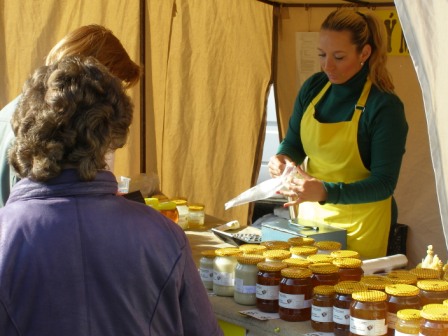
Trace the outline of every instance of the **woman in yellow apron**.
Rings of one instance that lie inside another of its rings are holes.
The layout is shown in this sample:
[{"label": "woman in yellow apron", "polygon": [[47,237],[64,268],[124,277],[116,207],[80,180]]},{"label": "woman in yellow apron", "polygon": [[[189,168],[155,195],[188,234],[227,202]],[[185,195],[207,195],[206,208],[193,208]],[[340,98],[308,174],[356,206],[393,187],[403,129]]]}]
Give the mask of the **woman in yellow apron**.
[{"label": "woman in yellow apron", "polygon": [[297,97],[285,139],[281,142],[277,154],[271,158],[269,165],[271,176],[279,176],[288,162],[301,166],[298,177],[292,179],[288,190],[281,192],[286,196],[295,196],[296,200],[285,205],[299,204],[299,217],[347,229],[347,247],[359,252],[364,259],[386,256],[390,224],[396,222],[397,213],[393,195],[397,182],[404,152],[408,128],[402,102],[394,93],[392,81],[386,67],[386,38],[381,24],[374,16],[360,13],[350,9],[340,9],[331,13],[322,24],[318,50],[323,71],[312,76],[304,83]]}]

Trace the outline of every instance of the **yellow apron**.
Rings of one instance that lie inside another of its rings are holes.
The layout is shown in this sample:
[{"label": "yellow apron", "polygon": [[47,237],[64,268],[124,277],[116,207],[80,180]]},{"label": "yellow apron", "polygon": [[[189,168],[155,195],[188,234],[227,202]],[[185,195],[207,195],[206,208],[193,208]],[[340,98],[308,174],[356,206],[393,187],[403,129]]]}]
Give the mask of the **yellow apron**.
[{"label": "yellow apron", "polygon": [[[337,182],[352,183],[366,178],[371,174],[363,165],[357,144],[358,123],[371,87],[371,81],[367,80],[357,104],[351,121],[347,121],[335,123],[321,123],[314,118],[315,111],[314,107],[322,97],[330,86],[330,81],[312,101],[305,112],[301,124],[301,134],[303,146],[308,157],[305,169],[312,177],[328,182]],[[315,221],[339,227],[347,230],[347,248],[358,251],[364,259],[382,257],[386,255],[391,218],[391,197],[381,201],[361,204],[321,204],[317,202],[305,202],[299,205],[299,218]]]}]

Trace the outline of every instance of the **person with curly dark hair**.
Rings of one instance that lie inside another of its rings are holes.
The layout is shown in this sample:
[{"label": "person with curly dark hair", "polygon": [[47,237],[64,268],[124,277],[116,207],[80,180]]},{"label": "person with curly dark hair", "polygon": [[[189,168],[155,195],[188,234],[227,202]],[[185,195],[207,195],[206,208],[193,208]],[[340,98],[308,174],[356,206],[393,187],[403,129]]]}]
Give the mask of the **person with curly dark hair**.
[{"label": "person with curly dark hair", "polygon": [[[129,56],[119,39],[110,30],[103,26],[94,24],[79,27],[66,35],[54,46],[46,57],[45,64],[50,65],[66,56],[75,55],[91,56],[96,58],[100,62],[107,67],[110,72],[121,80],[124,87],[129,88],[133,86],[139,81],[141,72],[140,68]],[[10,123],[11,117],[17,107],[20,97],[20,95],[3,108],[0,112],[0,207],[4,205],[8,199],[11,188],[17,181],[17,177],[14,171],[8,162],[7,154],[10,147],[14,140],[14,135]],[[108,165],[112,168],[113,162],[113,158],[108,152]]]},{"label": "person with curly dark hair", "polygon": [[207,336],[222,335],[207,295],[192,257],[187,237],[179,226],[152,208],[117,195],[117,181],[112,172],[106,169],[105,153],[121,147],[125,144],[132,118],[133,106],[120,81],[93,57],[71,56],[37,69],[24,85],[20,102],[11,120],[16,138],[10,150],[10,161],[21,179],[12,189],[8,202],[0,211],[0,335],[61,335],[68,336],[91,335],[202,335]]}]

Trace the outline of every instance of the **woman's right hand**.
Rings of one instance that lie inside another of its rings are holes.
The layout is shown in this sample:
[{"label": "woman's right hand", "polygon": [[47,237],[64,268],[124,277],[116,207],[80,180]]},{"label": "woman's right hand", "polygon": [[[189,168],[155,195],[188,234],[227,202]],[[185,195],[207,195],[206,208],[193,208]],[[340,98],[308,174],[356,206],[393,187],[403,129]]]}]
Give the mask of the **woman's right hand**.
[{"label": "woman's right hand", "polygon": [[271,177],[274,178],[281,176],[285,168],[285,167],[288,163],[292,163],[294,164],[292,160],[287,156],[282,154],[278,154],[271,157],[269,161],[268,166],[269,172]]}]

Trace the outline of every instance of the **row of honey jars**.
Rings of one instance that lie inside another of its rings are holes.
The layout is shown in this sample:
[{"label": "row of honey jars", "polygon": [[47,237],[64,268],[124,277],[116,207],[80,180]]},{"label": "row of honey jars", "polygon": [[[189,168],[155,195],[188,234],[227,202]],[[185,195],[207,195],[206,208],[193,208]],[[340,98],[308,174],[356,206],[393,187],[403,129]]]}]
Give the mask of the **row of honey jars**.
[{"label": "row of honey jars", "polygon": [[397,321],[395,327],[395,336],[444,336],[448,335],[448,307],[441,304],[430,304],[423,307],[421,311],[414,309],[405,309],[397,312]]}]

